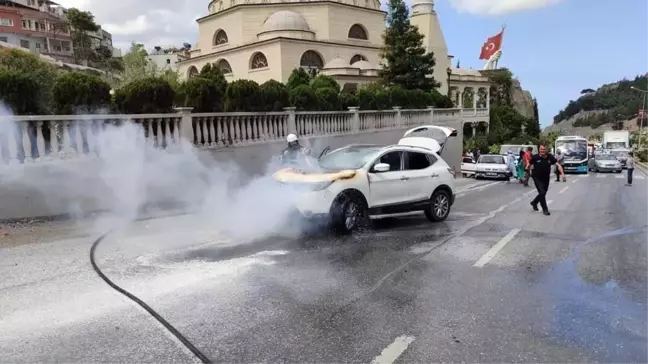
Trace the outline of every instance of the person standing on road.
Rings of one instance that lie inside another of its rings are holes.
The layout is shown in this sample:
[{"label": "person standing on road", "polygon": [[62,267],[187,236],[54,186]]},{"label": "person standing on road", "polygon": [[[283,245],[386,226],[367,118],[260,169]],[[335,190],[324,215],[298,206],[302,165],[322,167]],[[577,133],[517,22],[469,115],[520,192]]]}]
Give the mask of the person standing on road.
[{"label": "person standing on road", "polygon": [[559,148],[557,151],[556,149],[556,155],[555,157],[557,161],[557,164],[555,168],[556,180],[556,182],[560,182],[560,177],[559,170],[557,166],[558,165],[563,166],[564,164],[564,156],[561,152]]},{"label": "person standing on road", "polygon": [[517,175],[518,181],[519,183],[523,183],[525,170],[525,158],[524,160],[525,155],[525,151],[522,149],[520,149],[519,154],[519,156],[517,168]]},{"label": "person standing on road", "polygon": [[626,186],[632,186],[634,168],[635,164],[635,161],[633,156],[633,152],[629,152],[626,160],[627,176],[627,181]]},{"label": "person standing on road", "polygon": [[517,178],[515,162],[515,158],[513,153],[512,150],[508,150],[507,153],[507,163],[510,173],[510,175],[508,179],[508,182],[510,182],[510,177]]},{"label": "person standing on road", "polygon": [[530,203],[534,211],[538,211],[538,204],[541,205],[544,215],[550,215],[546,200],[546,194],[548,190],[551,177],[551,169],[552,165],[555,165],[563,179],[565,178],[562,166],[558,164],[556,159],[552,154],[548,153],[545,146],[541,145],[539,148],[539,154],[533,155],[530,162],[531,175],[538,193],[538,194]]},{"label": "person standing on road", "polygon": [[528,183],[530,176],[531,161],[533,154],[532,155],[533,148],[531,147],[527,147],[527,151],[525,152],[524,156],[525,174],[523,183],[525,187],[528,187]]}]

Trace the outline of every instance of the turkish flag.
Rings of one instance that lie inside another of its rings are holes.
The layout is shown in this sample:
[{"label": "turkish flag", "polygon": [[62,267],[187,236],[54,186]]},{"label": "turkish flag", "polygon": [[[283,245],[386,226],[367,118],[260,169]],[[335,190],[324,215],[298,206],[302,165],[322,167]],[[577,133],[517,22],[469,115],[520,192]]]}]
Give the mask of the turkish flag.
[{"label": "turkish flag", "polygon": [[482,60],[487,60],[494,55],[497,51],[501,49],[502,42],[503,36],[503,30],[498,34],[494,36],[489,37],[482,47],[479,59]]}]

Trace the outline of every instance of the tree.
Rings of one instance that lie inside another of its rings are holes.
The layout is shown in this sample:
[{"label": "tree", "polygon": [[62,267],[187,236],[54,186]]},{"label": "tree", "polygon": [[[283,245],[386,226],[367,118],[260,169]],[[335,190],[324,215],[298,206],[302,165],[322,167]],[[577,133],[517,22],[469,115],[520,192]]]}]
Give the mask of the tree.
[{"label": "tree", "polygon": [[287,85],[289,89],[293,89],[301,85],[309,85],[311,77],[304,69],[300,68],[296,68],[291,73],[288,80]]},{"label": "tree", "polygon": [[382,55],[386,62],[380,72],[380,76],[386,85],[398,85],[406,89],[420,89],[426,91],[431,91],[439,86],[432,76],[435,63],[433,52],[427,53],[423,43],[424,36],[419,33],[416,26],[411,25],[409,18],[409,13],[406,3],[402,0],[389,0],[388,9],[388,26],[383,37],[384,43]]},{"label": "tree", "polygon": [[97,31],[101,28],[95,23],[94,16],[91,12],[85,11],[81,11],[76,8],[68,8],[67,18],[73,42],[75,59],[78,63],[80,61],[86,64],[93,54],[93,50],[92,41],[88,33]]},{"label": "tree", "polygon": [[0,52],[0,71],[5,71],[13,73],[20,73],[29,74],[36,82],[39,86],[37,95],[33,94],[38,106],[38,111],[33,111],[31,107],[29,108],[32,113],[40,112],[47,113],[51,98],[51,90],[56,77],[57,70],[53,64],[45,62],[40,59],[38,55],[18,49],[2,49]]},{"label": "tree", "polygon": [[155,75],[155,66],[150,63],[148,59],[148,54],[145,49],[143,44],[132,43],[129,51],[123,57],[124,68],[123,77],[123,82],[128,83],[138,79],[149,77]]},{"label": "tree", "polygon": [[86,114],[95,112],[101,109],[108,109],[111,102],[110,87],[106,82],[102,81],[99,77],[80,72],[66,72],[58,77],[53,88],[53,111],[57,114],[63,114],[67,115],[71,114],[82,113]]}]

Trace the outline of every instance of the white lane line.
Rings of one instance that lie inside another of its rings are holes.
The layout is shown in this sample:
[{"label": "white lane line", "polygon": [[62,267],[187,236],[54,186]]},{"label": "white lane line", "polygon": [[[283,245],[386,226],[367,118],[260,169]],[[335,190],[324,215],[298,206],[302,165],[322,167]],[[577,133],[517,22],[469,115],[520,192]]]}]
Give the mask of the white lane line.
[{"label": "white lane line", "polygon": [[619,174],[614,177],[617,179],[623,179],[626,177],[623,175]]},{"label": "white lane line", "polygon": [[555,201],[553,200],[548,200],[547,203],[547,205],[549,205],[553,203]]},{"label": "white lane line", "polygon": [[569,186],[567,186],[563,188],[559,191],[559,194],[561,194],[565,192],[565,191],[569,189]]},{"label": "white lane line", "polygon": [[600,174],[600,173],[596,175],[596,178],[604,178],[607,176],[602,174]]},{"label": "white lane line", "polygon": [[380,355],[375,358],[372,362],[372,364],[392,364],[409,346],[415,339],[415,337],[403,335],[398,337],[388,346],[383,350]]},{"label": "white lane line", "polygon": [[531,190],[529,191],[525,193],[524,192],[524,196],[528,196],[532,194],[536,193],[536,190]]},{"label": "white lane line", "polygon": [[572,183],[575,183],[579,180],[573,180]]},{"label": "white lane line", "polygon": [[585,178],[589,176],[586,174],[584,175],[579,175],[578,178]]},{"label": "white lane line", "polygon": [[645,179],[645,177],[641,175],[633,175],[633,177],[634,179],[643,180]]},{"label": "white lane line", "polygon": [[473,266],[474,267],[482,268],[486,264],[514,238],[516,234],[520,232],[520,229],[513,229],[480,258]]}]

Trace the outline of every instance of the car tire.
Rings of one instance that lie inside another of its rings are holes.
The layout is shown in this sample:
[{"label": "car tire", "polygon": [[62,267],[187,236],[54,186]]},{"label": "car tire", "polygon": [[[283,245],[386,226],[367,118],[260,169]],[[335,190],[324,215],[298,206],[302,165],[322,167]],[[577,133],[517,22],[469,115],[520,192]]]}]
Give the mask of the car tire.
[{"label": "car tire", "polygon": [[343,234],[349,234],[363,226],[368,217],[368,207],[364,200],[360,197],[353,194],[346,194],[339,197],[331,208],[331,220],[333,229],[337,232]]},{"label": "car tire", "polygon": [[462,173],[462,175],[464,178],[468,178],[470,176],[466,173]]},{"label": "car tire", "polygon": [[425,210],[425,215],[427,219],[433,222],[440,222],[445,220],[448,216],[450,212],[451,205],[450,204],[450,195],[447,191],[443,190],[437,190],[431,197],[429,206]]}]

